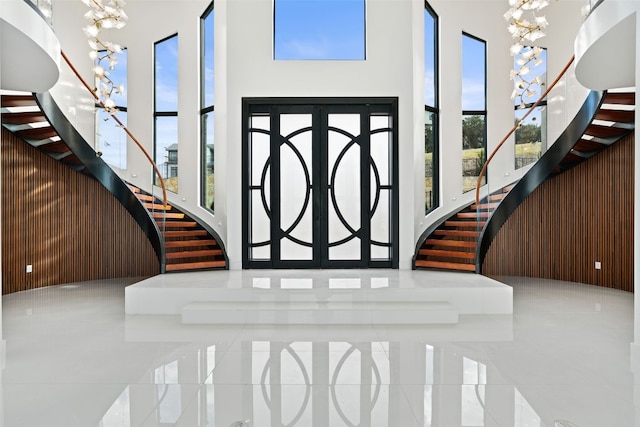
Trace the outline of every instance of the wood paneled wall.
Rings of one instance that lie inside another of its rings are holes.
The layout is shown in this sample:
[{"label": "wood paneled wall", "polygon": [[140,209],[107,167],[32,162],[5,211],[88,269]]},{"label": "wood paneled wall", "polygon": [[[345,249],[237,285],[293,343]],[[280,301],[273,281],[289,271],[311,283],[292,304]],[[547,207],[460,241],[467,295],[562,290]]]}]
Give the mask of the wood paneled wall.
[{"label": "wood paneled wall", "polygon": [[[492,243],[483,264],[483,274],[492,276],[499,275],[508,275],[555,279],[590,284],[633,292],[633,207],[634,169],[634,137],[633,133],[611,147],[571,169],[545,182],[533,192],[505,223]],[[595,270],[595,261],[601,262],[601,270]]]},{"label": "wood paneled wall", "polygon": [[[159,273],[159,264],[150,242],[134,220],[112,195],[96,181],[63,165],[22,141],[3,128],[1,143],[2,236],[2,289],[4,294],[18,291],[71,282],[111,278],[149,276]],[[33,267],[33,273],[26,273],[26,267],[30,263]]]}]

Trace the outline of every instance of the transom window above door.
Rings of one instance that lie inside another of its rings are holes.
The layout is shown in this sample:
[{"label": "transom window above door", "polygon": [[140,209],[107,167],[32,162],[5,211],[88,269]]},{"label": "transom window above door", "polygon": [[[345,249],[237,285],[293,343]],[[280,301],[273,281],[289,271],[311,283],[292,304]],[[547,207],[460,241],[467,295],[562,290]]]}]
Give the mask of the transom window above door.
[{"label": "transom window above door", "polygon": [[366,55],[365,40],[365,0],[274,0],[274,59],[279,60],[364,60]]}]

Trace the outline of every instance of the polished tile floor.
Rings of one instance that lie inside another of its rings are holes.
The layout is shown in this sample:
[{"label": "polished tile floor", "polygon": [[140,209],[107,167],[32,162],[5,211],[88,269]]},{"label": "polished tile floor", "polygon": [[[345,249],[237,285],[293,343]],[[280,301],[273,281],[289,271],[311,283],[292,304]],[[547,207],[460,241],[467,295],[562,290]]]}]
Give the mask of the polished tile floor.
[{"label": "polished tile floor", "polygon": [[634,306],[632,294],[584,285],[536,279],[499,278],[513,287],[513,315],[461,315],[457,325],[402,326],[398,325],[322,326],[182,325],[179,316],[124,315],[125,286],[132,280],[115,280],[72,284],[3,296],[2,300],[3,368],[0,372],[0,427],[217,426],[320,427],[333,426],[496,426],[599,427],[640,425],[640,379],[633,374],[640,371],[640,362],[632,358]]}]

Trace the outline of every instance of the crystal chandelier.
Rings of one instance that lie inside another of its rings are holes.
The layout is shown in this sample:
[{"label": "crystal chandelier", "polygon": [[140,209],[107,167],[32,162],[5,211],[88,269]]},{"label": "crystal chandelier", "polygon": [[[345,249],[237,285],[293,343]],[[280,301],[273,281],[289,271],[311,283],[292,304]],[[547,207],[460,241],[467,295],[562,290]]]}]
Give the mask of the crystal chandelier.
[{"label": "crystal chandelier", "polygon": [[84,16],[91,23],[83,28],[91,48],[90,57],[95,63],[93,70],[97,82],[94,90],[99,97],[106,111],[110,113],[117,112],[116,105],[111,96],[115,94],[124,94],[124,88],[122,84],[116,84],[109,76],[109,71],[113,71],[118,61],[116,55],[122,52],[123,46],[99,39],[101,29],[120,29],[126,25],[127,16],[121,7],[126,3],[122,0],[110,0],[106,2],[102,0],[82,0],[82,2],[91,8]]},{"label": "crystal chandelier", "polygon": [[549,0],[509,0],[510,9],[504,15],[505,19],[509,22],[508,29],[514,41],[510,49],[511,56],[520,56],[516,61],[520,69],[511,70],[510,79],[514,81],[514,88],[511,99],[519,98],[519,108],[525,108],[524,97],[531,97],[537,93],[536,86],[544,85],[539,76],[533,77],[529,76],[532,69],[544,62],[540,57],[543,51],[540,47],[534,45],[537,39],[545,36],[543,29],[549,24],[544,16],[540,16],[536,14],[549,4]]}]

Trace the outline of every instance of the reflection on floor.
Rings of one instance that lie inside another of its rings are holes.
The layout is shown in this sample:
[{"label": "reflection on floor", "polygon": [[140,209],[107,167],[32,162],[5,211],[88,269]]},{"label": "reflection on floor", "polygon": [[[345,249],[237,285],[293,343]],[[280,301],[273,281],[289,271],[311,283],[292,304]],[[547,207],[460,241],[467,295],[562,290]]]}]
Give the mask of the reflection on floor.
[{"label": "reflection on floor", "polygon": [[630,345],[633,339],[633,295],[619,291],[569,283],[536,279],[500,278],[513,288],[513,315],[460,315],[458,324],[404,325],[391,324],[327,325],[183,324],[180,316],[125,315],[125,280],[80,283],[3,296],[3,335],[6,348],[0,386],[0,426],[170,426],[356,426],[637,426],[634,391],[638,382],[632,373],[640,364],[631,360]]}]

